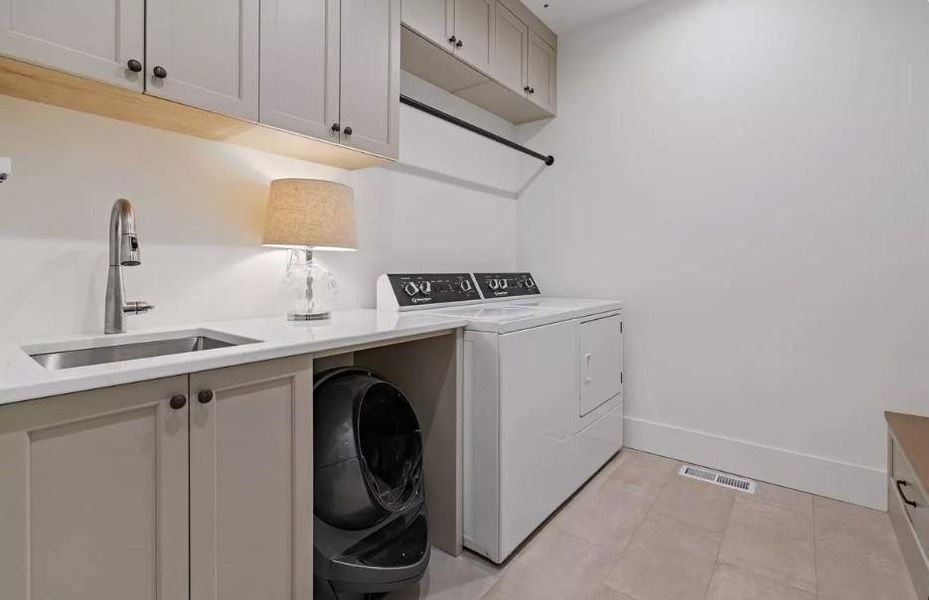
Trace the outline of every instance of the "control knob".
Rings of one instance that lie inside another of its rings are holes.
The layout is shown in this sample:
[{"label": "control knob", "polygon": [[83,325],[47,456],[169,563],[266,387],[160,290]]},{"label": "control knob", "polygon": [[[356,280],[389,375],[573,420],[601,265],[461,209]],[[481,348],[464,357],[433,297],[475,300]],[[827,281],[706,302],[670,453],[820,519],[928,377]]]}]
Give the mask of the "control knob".
[{"label": "control knob", "polygon": [[507,289],[508,287],[508,280],[504,278],[499,280],[499,285],[500,289]]},{"label": "control knob", "polygon": [[498,279],[492,279],[488,281],[488,287],[492,290],[497,290],[500,286],[500,280]]},{"label": "control knob", "polygon": [[419,286],[420,291],[424,294],[430,294],[432,290],[431,282],[429,281],[422,281]]},{"label": "control knob", "polygon": [[467,293],[471,291],[472,289],[472,285],[470,281],[468,280],[462,280],[460,283],[460,287],[462,291]]},{"label": "control knob", "polygon": [[417,294],[420,290],[418,286],[417,286],[415,282],[408,282],[403,288],[404,292],[409,296],[413,296]]},{"label": "control knob", "polygon": [[535,287],[535,283],[533,279],[531,277],[527,277],[525,281],[525,284],[527,288],[531,288]]}]

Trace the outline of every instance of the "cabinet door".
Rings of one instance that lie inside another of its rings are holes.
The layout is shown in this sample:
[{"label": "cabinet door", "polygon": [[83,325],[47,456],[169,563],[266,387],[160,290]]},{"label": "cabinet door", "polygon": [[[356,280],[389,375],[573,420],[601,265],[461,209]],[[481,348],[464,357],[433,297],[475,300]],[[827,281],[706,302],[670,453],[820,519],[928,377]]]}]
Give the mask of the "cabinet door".
[{"label": "cabinet door", "polygon": [[531,90],[528,95],[531,100],[554,114],[556,106],[556,51],[534,32],[530,32],[529,36],[528,59],[528,84]]},{"label": "cabinet door", "polygon": [[487,73],[491,72],[492,48],[494,39],[495,5],[495,0],[455,0],[454,20],[455,24],[455,34],[460,44],[455,46],[455,53],[473,66]]},{"label": "cabinet door", "polygon": [[317,138],[338,141],[338,133],[331,128],[339,119],[339,0],[261,0],[261,30],[260,121],[265,124]]},{"label": "cabinet door", "polygon": [[[200,108],[253,121],[258,121],[259,87],[259,0],[148,0],[146,10],[146,93]],[[158,77],[161,68],[166,76]]]},{"label": "cabinet door", "polygon": [[187,394],[187,376],[0,406],[0,595],[6,600],[52,599],[85,600],[144,598],[163,600],[180,600],[188,598],[188,407],[171,408],[171,397]]},{"label": "cabinet door", "polygon": [[585,415],[622,391],[623,353],[622,318],[620,314],[582,323],[579,327],[580,369],[580,416]]},{"label": "cabinet door", "polygon": [[134,60],[144,63],[144,0],[82,0],[78,2],[63,2],[59,0],[0,0],[0,54],[124,87],[142,91],[143,75],[129,70],[127,61]]},{"label": "cabinet door", "polygon": [[526,82],[528,40],[529,28],[501,3],[496,3],[495,41],[493,48],[492,75],[500,82],[521,94],[525,94]]},{"label": "cabinet door", "polygon": [[312,596],[312,381],[312,359],[297,357],[191,375],[190,496],[191,600],[310,600]]},{"label": "cabinet door", "polygon": [[452,49],[449,39],[454,31],[454,6],[455,0],[402,0],[402,23],[443,48]]},{"label": "cabinet door", "polygon": [[381,156],[397,158],[399,151],[399,135],[400,13],[400,0],[383,0],[376,2],[368,0],[341,0],[341,107],[342,143]]}]

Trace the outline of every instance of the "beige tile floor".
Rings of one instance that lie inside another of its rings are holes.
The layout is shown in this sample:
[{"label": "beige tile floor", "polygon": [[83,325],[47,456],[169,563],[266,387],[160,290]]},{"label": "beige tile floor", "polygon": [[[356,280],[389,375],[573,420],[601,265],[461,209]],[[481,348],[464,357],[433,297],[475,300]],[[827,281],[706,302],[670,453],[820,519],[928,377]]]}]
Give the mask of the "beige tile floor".
[{"label": "beige tile floor", "polygon": [[612,461],[501,568],[467,551],[458,559],[434,550],[429,571],[418,586],[389,595],[389,600],[433,599],[438,600],[661,600],[682,599],[741,600],[916,600],[887,516],[880,512],[762,483],[753,496],[677,476],[678,461],[626,449]]}]

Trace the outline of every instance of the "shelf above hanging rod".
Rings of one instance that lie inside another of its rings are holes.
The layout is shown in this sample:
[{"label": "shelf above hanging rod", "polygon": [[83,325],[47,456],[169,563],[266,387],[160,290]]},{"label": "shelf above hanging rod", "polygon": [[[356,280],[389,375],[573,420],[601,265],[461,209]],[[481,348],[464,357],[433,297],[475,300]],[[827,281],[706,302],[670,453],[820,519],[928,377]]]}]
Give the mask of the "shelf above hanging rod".
[{"label": "shelf above hanging rod", "polygon": [[544,155],[524,146],[443,111],[430,105],[426,104],[401,93],[400,99],[402,103],[477,134],[542,161],[548,166],[554,165],[555,159],[553,155]]}]

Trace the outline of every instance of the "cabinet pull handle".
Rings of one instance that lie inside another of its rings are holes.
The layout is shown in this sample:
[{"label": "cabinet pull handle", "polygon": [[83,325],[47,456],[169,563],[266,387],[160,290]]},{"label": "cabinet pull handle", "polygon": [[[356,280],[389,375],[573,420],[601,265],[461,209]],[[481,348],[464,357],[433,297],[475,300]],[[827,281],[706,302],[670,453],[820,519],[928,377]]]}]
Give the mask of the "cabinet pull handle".
[{"label": "cabinet pull handle", "polygon": [[585,359],[585,382],[588,383],[592,381],[592,377],[590,373],[591,369],[591,363],[592,353],[586,353],[584,357]]},{"label": "cabinet pull handle", "polygon": [[529,93],[531,88],[527,85],[524,88],[524,92],[527,93]]},{"label": "cabinet pull handle", "polygon": [[529,93],[530,94],[534,94],[535,92],[534,88],[531,88],[530,86]]},{"label": "cabinet pull handle", "polygon": [[201,390],[198,394],[198,401],[202,404],[207,404],[211,402],[214,398],[214,392],[208,389],[206,390]]},{"label": "cabinet pull handle", "polygon": [[345,135],[350,136],[352,135],[353,131],[351,126],[347,126],[346,128],[345,126],[344,133]]},{"label": "cabinet pull handle", "polygon": [[156,78],[161,79],[165,79],[167,76],[167,72],[165,68],[161,66],[155,66],[153,69],[153,74]]},{"label": "cabinet pull handle", "polygon": [[170,399],[170,407],[175,410],[179,410],[185,406],[187,402],[186,396],[178,394],[174,396]]},{"label": "cabinet pull handle", "polygon": [[463,41],[459,39],[455,44],[456,47],[459,48],[463,47]]},{"label": "cabinet pull handle", "polygon": [[337,122],[332,124],[331,129],[334,132],[339,132],[341,128],[340,124]]},{"label": "cabinet pull handle", "polygon": [[131,59],[127,62],[127,66],[130,71],[134,73],[140,73],[143,69],[141,62],[135,59]]},{"label": "cabinet pull handle", "polygon": [[458,41],[456,36],[455,35],[451,35],[453,36],[450,36],[448,41],[453,44],[454,44]]},{"label": "cabinet pull handle", "polygon": [[902,488],[909,485],[907,481],[903,480],[897,480],[896,485],[898,492],[901,498],[905,504],[915,508],[918,506],[918,503],[907,498]]}]

